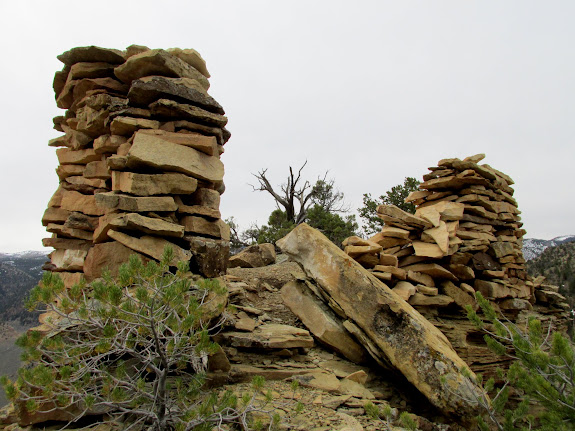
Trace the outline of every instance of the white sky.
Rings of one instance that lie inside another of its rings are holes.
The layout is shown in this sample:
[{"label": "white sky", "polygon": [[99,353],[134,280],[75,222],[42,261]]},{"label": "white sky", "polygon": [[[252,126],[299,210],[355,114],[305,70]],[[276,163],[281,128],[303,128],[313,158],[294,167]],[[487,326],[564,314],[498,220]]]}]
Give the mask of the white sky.
[{"label": "white sky", "polygon": [[222,217],[234,216],[243,228],[264,223],[274,206],[269,194],[251,192],[252,174],[267,167],[270,179],[278,185],[285,179],[289,164],[297,168],[307,159],[306,175],[313,181],[327,169],[353,210],[360,207],[363,192],[378,196],[410,175],[420,179],[440,158],[463,157],[482,152],[487,154],[486,162],[514,178],[516,195],[529,237],[548,239],[574,233],[575,203],[571,189],[571,172],[574,166],[575,34],[573,1],[408,1],[239,1],[83,1],[0,0],[2,140],[0,144],[0,252],[41,249],[41,238],[48,236],[39,220],[57,184],[55,151],[46,141],[60,134],[52,129],[52,117],[62,113],[55,105],[52,87],[53,74],[63,66],[55,56],[75,46],[95,45],[122,49],[133,43],[156,48],[194,48],[203,55],[212,76],[210,93],[225,107],[232,137],[222,158],[226,167],[226,192],[222,197]]}]

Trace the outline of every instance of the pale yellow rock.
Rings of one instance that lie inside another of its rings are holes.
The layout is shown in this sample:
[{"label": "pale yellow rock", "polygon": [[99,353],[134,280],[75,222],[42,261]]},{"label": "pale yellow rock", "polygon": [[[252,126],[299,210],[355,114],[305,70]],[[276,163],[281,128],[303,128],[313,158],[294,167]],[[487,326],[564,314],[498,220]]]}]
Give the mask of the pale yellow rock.
[{"label": "pale yellow rock", "polygon": [[140,197],[118,194],[111,192],[104,193],[99,193],[95,195],[96,202],[102,207],[110,209],[115,209],[132,212],[145,212],[156,211],[163,212],[176,211],[178,207],[174,200],[174,198],[170,196],[162,196]]},{"label": "pale yellow rock", "polygon": [[[485,394],[461,372],[469,367],[454,351],[444,335],[434,326],[381,282],[357,263],[319,232],[305,224],[301,224],[275,244],[286,254],[301,265],[308,276],[314,279],[324,295],[337,303],[343,313],[361,329],[400,372],[426,396],[435,405],[445,413],[451,412],[470,419],[476,415],[476,403],[466,401]],[[445,390],[442,380],[451,390]],[[426,298],[436,298],[415,293]],[[401,324],[397,324],[400,315]]]},{"label": "pale yellow rock", "polygon": [[51,263],[56,267],[55,270],[58,271],[82,271],[85,258],[87,254],[87,250],[74,250],[58,249],[51,253],[50,256]]},{"label": "pale yellow rock", "polygon": [[420,284],[416,286],[416,288],[417,292],[429,296],[434,296],[438,295],[438,289],[434,287],[430,287],[423,285]]},{"label": "pale yellow rock", "polygon": [[92,149],[73,150],[68,148],[60,148],[56,150],[56,154],[60,165],[69,164],[87,164],[87,163],[100,160],[102,156],[98,154]]},{"label": "pale yellow rock", "polygon": [[435,205],[431,206],[425,207],[420,207],[416,209],[415,215],[419,217],[429,221],[435,227],[439,226],[440,222],[441,216],[438,210]]},{"label": "pale yellow rock", "polygon": [[269,349],[275,349],[308,348],[314,346],[314,341],[307,330],[287,325],[267,323],[269,324],[263,324],[255,328],[253,332],[223,332],[219,334],[215,338],[217,342],[224,341],[234,347],[245,347]]},{"label": "pale yellow rock", "polygon": [[305,282],[297,280],[288,283],[281,288],[281,296],[284,303],[320,341],[341,354],[353,362],[360,363],[366,360],[367,356],[365,350],[354,339],[344,327],[340,320],[336,316],[322,301],[317,298],[307,286]]},{"label": "pale yellow rock", "polygon": [[184,226],[186,232],[192,232],[192,233],[220,238],[226,240],[230,240],[229,226],[221,220],[213,221],[208,220],[202,217],[190,216],[184,216],[179,222]]},{"label": "pale yellow rock", "polygon": [[142,216],[141,214],[133,213],[119,215],[108,222],[111,229],[118,230],[124,229],[129,230],[134,230],[159,236],[182,238],[184,234],[184,226],[175,223],[171,223],[160,219]]},{"label": "pale yellow rock", "polygon": [[415,255],[418,256],[436,258],[441,258],[447,254],[437,244],[419,241],[413,241],[412,244],[415,250]]},{"label": "pale yellow rock", "polygon": [[439,307],[445,307],[453,303],[454,301],[452,298],[446,295],[439,295],[431,296],[425,295],[421,293],[415,293],[409,300],[409,304],[416,306]]},{"label": "pale yellow rock", "polygon": [[430,287],[435,287],[435,283],[433,277],[430,276],[430,275],[415,271],[411,270],[407,270],[407,280],[415,282]]},{"label": "pale yellow rock", "polygon": [[119,116],[113,119],[111,124],[110,129],[113,135],[126,136],[131,136],[135,132],[141,129],[158,129],[160,126],[160,122],[156,120],[153,120],[141,118],[125,117]]},{"label": "pale yellow rock", "polygon": [[144,174],[129,172],[114,171],[112,174],[112,190],[133,194],[139,196],[167,195],[174,194],[189,194],[194,192],[197,188],[198,181],[194,178],[178,173],[150,174]]},{"label": "pale yellow rock", "polygon": [[88,215],[93,215],[97,216],[105,214],[105,208],[97,204],[95,197],[95,195],[85,195],[75,191],[63,191],[60,206],[61,208],[70,211],[76,211]]},{"label": "pale yellow rock", "polygon": [[[421,237],[423,241],[432,241],[437,244],[445,256],[448,252],[449,246],[449,239],[450,235],[445,222],[444,221],[440,221],[438,226],[433,228],[424,230]],[[417,248],[416,253],[417,255]]]},{"label": "pale yellow rock", "polygon": [[402,229],[395,227],[384,225],[381,231],[382,236],[403,239],[408,239],[409,237],[410,232],[407,230]]},{"label": "pale yellow rock", "polygon": [[406,281],[399,281],[391,290],[395,293],[405,301],[408,301],[410,297],[416,293],[416,288],[410,283]]},{"label": "pale yellow rock", "polygon": [[93,145],[94,151],[98,154],[111,154],[115,153],[122,144],[126,143],[126,139],[124,136],[112,135],[102,135],[94,140]]},{"label": "pale yellow rock", "polygon": [[382,247],[378,245],[367,245],[363,246],[349,246],[345,247],[345,253],[346,253],[351,257],[355,257],[368,253],[377,253],[381,251]]},{"label": "pale yellow rock", "polygon": [[374,271],[391,273],[393,276],[401,280],[405,280],[407,276],[407,272],[403,269],[395,266],[383,265],[376,265],[373,269]]},{"label": "pale yellow rock", "polygon": [[210,156],[219,156],[217,140],[214,136],[208,136],[192,132],[181,132],[175,133],[162,130],[142,130],[140,134],[147,134],[157,136],[161,136],[163,140],[177,144],[193,148]]},{"label": "pale yellow rock", "polygon": [[457,279],[452,273],[441,266],[435,263],[416,263],[418,264],[409,265],[403,268],[408,271],[410,270],[427,274],[435,278],[439,278],[448,279],[453,281],[457,281]]},{"label": "pale yellow rock", "polygon": [[200,179],[209,181],[218,182],[223,180],[224,170],[223,164],[217,157],[209,156],[190,147],[173,143],[168,139],[161,135],[154,135],[136,132],[133,143],[128,155],[128,166],[136,168],[141,167],[148,167],[157,169],[164,172],[179,172]]},{"label": "pale yellow rock", "polygon": [[201,56],[196,50],[192,49],[169,48],[166,51],[175,56],[179,58],[188,64],[193,67],[201,73],[207,78],[210,78],[210,75],[207,69],[205,60]]},{"label": "pale yellow rock", "polygon": [[382,265],[394,266],[397,267],[398,265],[398,260],[397,256],[390,254],[388,254],[380,253],[379,258],[379,264]]},{"label": "pale yellow rock", "polygon": [[172,248],[173,252],[173,260],[169,263],[175,267],[179,261],[189,261],[192,256],[191,252],[184,249],[175,244],[161,238],[150,236],[143,236],[139,238],[133,237],[117,231],[111,230],[108,231],[108,235],[115,240],[129,248],[159,261],[161,260],[165,247],[168,246]]},{"label": "pale yellow rock", "polygon": [[431,228],[433,225],[429,221],[411,214],[402,210],[395,206],[391,205],[379,205],[377,208],[377,215],[385,221],[385,218],[381,216],[387,216],[393,218],[398,219],[404,222],[405,224],[422,228]]}]

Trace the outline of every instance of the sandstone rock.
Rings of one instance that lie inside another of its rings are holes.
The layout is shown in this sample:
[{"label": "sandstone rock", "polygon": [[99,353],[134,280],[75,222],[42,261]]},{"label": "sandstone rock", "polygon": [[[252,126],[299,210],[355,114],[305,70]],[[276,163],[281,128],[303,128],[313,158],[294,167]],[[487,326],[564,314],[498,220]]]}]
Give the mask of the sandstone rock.
[{"label": "sandstone rock", "polygon": [[255,329],[257,321],[253,319],[248,317],[243,317],[239,319],[238,319],[235,324],[234,326],[236,330],[240,331],[251,332]]},{"label": "sandstone rock", "polygon": [[365,246],[346,246],[344,250],[345,250],[346,255],[347,254],[351,257],[356,257],[361,255],[364,254],[372,253],[372,254],[380,252],[382,249],[382,247],[378,245],[377,246],[371,245],[367,245]]},{"label": "sandstone rock", "polygon": [[84,47],[76,47],[63,53],[57,57],[63,63],[70,66],[76,63],[85,62],[101,62],[115,64],[120,64],[124,62],[124,59],[121,51],[114,49],[103,48],[95,46],[86,46]]},{"label": "sandstone rock", "polygon": [[413,271],[418,272],[429,275],[432,277],[440,279],[446,279],[454,281],[457,281],[457,278],[450,272],[441,266],[435,263],[416,263],[418,264],[409,265],[403,268],[407,271]]},{"label": "sandstone rock", "polygon": [[337,392],[340,386],[340,382],[338,378],[333,374],[325,371],[316,371],[312,372],[307,372],[302,375],[293,377],[292,379],[297,381],[304,387],[320,389],[320,390],[328,392]]},{"label": "sandstone rock", "polygon": [[232,268],[236,267],[247,268],[263,267],[275,263],[276,258],[276,254],[274,245],[269,243],[262,244],[256,244],[248,247],[230,258],[228,266]]},{"label": "sandstone rock", "polygon": [[114,135],[125,136],[130,136],[137,131],[141,129],[158,129],[160,125],[159,121],[147,119],[118,116],[112,122],[110,126],[111,133]]},{"label": "sandstone rock", "polygon": [[417,292],[429,296],[434,296],[438,295],[438,289],[434,287],[430,287],[423,285],[420,284],[416,286]]},{"label": "sandstone rock", "polygon": [[75,191],[63,191],[60,207],[65,210],[80,212],[84,214],[97,216],[105,214],[105,208],[99,206],[94,195],[85,195]]},{"label": "sandstone rock", "polygon": [[448,253],[449,245],[449,234],[446,223],[444,221],[440,221],[439,225],[433,228],[424,230],[421,237],[423,241],[432,241],[437,244],[444,255]]},{"label": "sandstone rock", "polygon": [[441,295],[429,296],[418,292],[411,296],[408,302],[413,306],[439,307],[446,307],[454,302],[453,298],[446,295]]},{"label": "sandstone rock", "polygon": [[352,395],[354,397],[361,399],[370,399],[372,400],[376,398],[371,391],[370,391],[362,384],[350,379],[342,379],[338,388],[338,391],[344,394]]},{"label": "sandstone rock", "polygon": [[70,213],[71,212],[67,210],[59,207],[48,207],[45,211],[42,217],[42,225],[45,226],[52,223],[63,224],[67,219]]},{"label": "sandstone rock", "polygon": [[173,243],[161,238],[150,236],[143,236],[139,238],[133,237],[118,231],[111,230],[107,233],[111,238],[119,242],[129,248],[159,261],[161,260],[165,247],[168,246],[172,248],[173,252],[173,260],[169,263],[175,267],[179,261],[189,261],[191,257],[191,253]]},{"label": "sandstone rock", "polygon": [[384,225],[381,231],[382,236],[387,237],[391,237],[403,239],[408,239],[409,237],[410,232],[408,230],[402,229],[396,227]]},{"label": "sandstone rock", "polygon": [[160,99],[149,106],[150,109],[153,115],[155,115],[166,118],[173,118],[182,119],[207,125],[208,126],[222,128],[227,124],[228,120],[225,116],[194,106],[186,104],[182,104],[168,99]]},{"label": "sandstone rock", "polygon": [[197,188],[197,179],[178,173],[154,174],[143,174],[127,172],[114,171],[112,177],[112,190],[132,194],[143,197],[147,196],[173,194],[189,194],[194,192]]},{"label": "sandstone rock", "polygon": [[138,78],[155,75],[168,77],[183,78],[190,78],[199,82],[206,91],[209,87],[208,79],[186,62],[162,49],[152,49],[132,56],[123,64],[119,66],[115,69],[115,73],[118,78],[124,82],[129,83]]},{"label": "sandstone rock", "polygon": [[126,138],[124,136],[112,135],[104,135],[97,138],[93,141],[93,145],[94,151],[98,154],[115,153],[120,146],[126,142]]},{"label": "sandstone rock", "polygon": [[176,144],[160,136],[136,132],[134,141],[128,155],[128,166],[133,167],[149,167],[167,171],[180,172],[202,180],[213,181],[222,181],[224,172],[223,163],[216,157],[207,155],[192,148]]},{"label": "sandstone rock", "polygon": [[397,267],[398,265],[398,260],[397,256],[389,254],[380,253],[379,258],[379,264],[382,265],[393,266]]},{"label": "sandstone rock", "polygon": [[115,192],[108,192],[106,193],[99,193],[95,195],[95,202],[102,207],[132,212],[148,212],[152,211],[157,212],[177,211],[177,206],[173,198],[169,196],[138,197],[113,193]]},{"label": "sandstone rock", "polygon": [[492,299],[511,297],[512,293],[510,289],[500,284],[495,282],[476,279],[474,285],[475,290],[480,292],[485,298],[494,298]]},{"label": "sandstone rock", "polygon": [[430,276],[430,275],[415,271],[411,270],[407,270],[407,279],[414,282],[430,287],[435,287],[435,283],[433,277]]},{"label": "sandstone rock", "polygon": [[405,301],[408,301],[410,297],[416,293],[416,288],[410,283],[406,281],[399,281],[392,289],[392,291]]},{"label": "sandstone rock", "polygon": [[221,214],[219,210],[203,206],[197,205],[188,205],[184,204],[182,198],[179,196],[174,196],[174,199],[178,207],[177,212],[179,213],[200,216],[210,219],[214,219],[216,220],[221,218]]},{"label": "sandstone rock", "polygon": [[271,349],[296,348],[299,347],[303,348],[312,347],[314,342],[308,331],[287,325],[277,324],[265,324],[258,326],[252,333],[238,332],[221,332],[214,337],[217,342],[235,347]]},{"label": "sandstone rock", "polygon": [[354,339],[344,327],[342,323],[330,309],[310,291],[304,282],[296,280],[288,283],[282,287],[281,294],[282,300],[310,331],[313,335],[319,339],[322,343],[327,345],[353,362],[358,363],[364,362],[366,358],[365,350]]},{"label": "sandstone rock", "polygon": [[189,232],[203,236],[208,236],[229,241],[230,237],[230,230],[228,225],[223,220],[211,221],[202,217],[190,216],[184,216],[180,221],[184,228],[185,232]]},{"label": "sandstone rock", "polygon": [[92,232],[87,231],[78,229],[69,228],[63,225],[54,223],[50,223],[46,226],[46,230],[51,233],[57,234],[59,237],[70,238],[74,238],[91,241],[93,236]]},{"label": "sandstone rock", "polygon": [[44,247],[51,247],[55,249],[59,249],[78,250],[88,251],[92,244],[88,241],[74,239],[51,237],[53,238],[46,238],[42,239],[42,243]]},{"label": "sandstone rock", "polygon": [[69,228],[90,231],[94,231],[98,224],[99,218],[94,216],[88,216],[79,212],[71,212],[65,222],[64,226]]},{"label": "sandstone rock", "polygon": [[[443,411],[447,413],[451,412],[469,418],[476,414],[476,405],[466,402],[474,392],[478,396],[483,395],[478,387],[460,373],[468,365],[456,354],[443,334],[406,303],[402,301],[388,288],[318,232],[305,224],[301,224],[285,237],[276,242],[283,252],[302,265],[307,275],[315,279],[319,287],[325,295],[334,299],[350,319],[365,332],[374,343],[405,376],[434,404]],[[442,379],[446,379],[451,391],[443,390]]]},{"label": "sandstone rock", "polygon": [[82,271],[83,269],[84,261],[88,252],[84,250],[64,249],[58,249],[50,254],[51,263],[55,266],[54,271]]},{"label": "sandstone rock", "polygon": [[415,251],[415,255],[418,256],[435,258],[439,258],[444,257],[446,253],[442,250],[440,246],[434,243],[431,243],[419,241],[413,241],[412,245]]},{"label": "sandstone rock", "polygon": [[169,48],[165,51],[179,58],[203,74],[206,78],[210,78],[210,75],[207,69],[205,60],[201,56],[196,50],[192,49]]},{"label": "sandstone rock", "polygon": [[190,249],[192,256],[190,263],[190,270],[194,273],[202,274],[204,277],[211,278],[217,277],[226,273],[230,249],[229,241],[218,240],[199,237],[194,237],[190,239]]},{"label": "sandstone rock", "polygon": [[128,95],[130,102],[136,105],[143,105],[147,106],[160,99],[170,99],[179,102],[186,103],[200,107],[209,111],[221,114],[225,113],[220,104],[208,94],[204,88],[196,80],[188,78],[170,78],[159,76],[148,76],[133,81],[130,88]]},{"label": "sandstone rock", "polygon": [[399,219],[408,225],[413,226],[420,228],[430,228],[434,226],[429,221],[406,212],[392,205],[379,205],[377,208],[377,215],[385,221],[387,220],[381,216],[386,216],[392,218]]},{"label": "sandstone rock", "polygon": [[466,309],[466,306],[469,305],[475,309],[477,306],[475,298],[461,289],[450,281],[446,280],[441,283],[442,291],[448,296],[452,298],[456,304],[462,308],[462,309]]},{"label": "sandstone rock", "polygon": [[123,230],[135,230],[141,232],[159,236],[181,238],[184,234],[184,227],[178,224],[165,221],[160,219],[142,216],[141,214],[133,213],[128,213],[126,214],[117,215],[107,223],[108,229]]},{"label": "sandstone rock", "polygon": [[[102,276],[103,270],[109,270],[112,276],[117,276],[118,272],[119,266],[129,260],[130,255],[138,253],[116,241],[96,244],[88,251],[84,264],[84,273],[88,282]],[[149,259],[139,255],[145,263]]]},{"label": "sandstone rock", "polygon": [[217,140],[214,136],[207,136],[197,133],[185,131],[181,131],[177,133],[161,130],[143,129],[139,134],[147,134],[155,136],[160,136],[162,140],[192,148],[210,156],[214,156],[218,157],[219,155]]},{"label": "sandstone rock", "polygon": [[105,161],[95,161],[87,163],[87,164],[83,173],[83,177],[90,179],[102,179],[106,180],[111,178],[110,172]]},{"label": "sandstone rock", "polygon": [[68,148],[58,148],[56,152],[58,159],[60,165],[71,164],[77,164],[84,165],[90,162],[96,161],[100,161],[101,155],[96,153],[93,149],[76,150],[72,150]]}]

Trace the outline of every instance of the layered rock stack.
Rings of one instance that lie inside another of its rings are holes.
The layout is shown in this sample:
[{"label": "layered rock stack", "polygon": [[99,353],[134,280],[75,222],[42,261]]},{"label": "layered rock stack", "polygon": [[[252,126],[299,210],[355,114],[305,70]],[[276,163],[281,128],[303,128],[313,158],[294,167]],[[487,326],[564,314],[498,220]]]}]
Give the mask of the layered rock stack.
[{"label": "layered rock stack", "polygon": [[191,270],[211,278],[225,272],[229,253],[229,227],[220,219],[219,205],[223,184],[224,166],[219,158],[230,135],[225,126],[227,122],[223,108],[207,93],[209,73],[201,56],[193,49],[152,49],[132,45],[125,51],[90,46],[71,49],[57,57],[65,65],[55,76],[53,85],[58,108],[66,109],[65,115],[54,118],[55,129],[65,133],[48,144],[57,147],[59,186],[49,203],[42,221],[53,237],[42,240],[44,245],[55,248],[45,269],[59,272],[67,286],[78,282],[83,275],[89,281],[100,276],[105,268],[116,274],[119,264],[136,252],[145,260],[159,260],[167,244],[174,250],[174,261],[190,261]]},{"label": "layered rock stack", "polygon": [[[471,365],[490,361],[477,345],[482,339],[466,321],[463,309],[468,304],[476,307],[474,295],[477,290],[493,302],[496,308],[515,320],[521,312],[533,309],[547,315],[563,315],[568,306],[554,288],[542,284],[540,280],[531,280],[525,269],[525,261],[522,254],[522,239],[524,232],[510,177],[486,164],[478,164],[485,156],[481,154],[463,159],[443,159],[424,176],[419,190],[410,194],[406,201],[416,204],[416,214],[410,214],[394,206],[380,205],[376,213],[385,223],[383,230],[367,240],[352,236],[344,241],[345,251],[444,331],[460,355]],[[481,365],[478,370],[485,371]]]}]

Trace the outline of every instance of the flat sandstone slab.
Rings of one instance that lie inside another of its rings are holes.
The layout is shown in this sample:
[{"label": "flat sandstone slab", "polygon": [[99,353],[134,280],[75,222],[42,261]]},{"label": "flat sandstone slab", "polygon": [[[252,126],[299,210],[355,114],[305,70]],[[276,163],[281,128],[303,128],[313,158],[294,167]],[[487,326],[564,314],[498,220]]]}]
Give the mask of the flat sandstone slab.
[{"label": "flat sandstone slab", "polygon": [[128,154],[128,166],[136,168],[141,166],[146,167],[152,167],[162,171],[173,172],[179,172],[203,180],[215,182],[219,182],[223,181],[224,169],[223,163],[217,157],[207,155],[192,148],[172,142],[169,137],[138,132],[136,132],[133,144]]},{"label": "flat sandstone slab", "polygon": [[[470,400],[483,396],[482,390],[461,372],[469,366],[459,357],[443,334],[408,304],[402,300],[383,283],[367,271],[319,232],[305,224],[301,224],[285,237],[276,242],[280,249],[303,267],[307,275],[315,280],[317,284],[330,299],[336,303],[347,316],[352,321],[365,333],[397,369],[435,405],[445,413],[470,418],[476,416],[477,404]],[[443,378],[449,390],[443,386]]]}]

